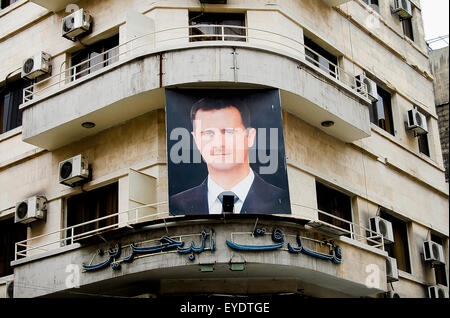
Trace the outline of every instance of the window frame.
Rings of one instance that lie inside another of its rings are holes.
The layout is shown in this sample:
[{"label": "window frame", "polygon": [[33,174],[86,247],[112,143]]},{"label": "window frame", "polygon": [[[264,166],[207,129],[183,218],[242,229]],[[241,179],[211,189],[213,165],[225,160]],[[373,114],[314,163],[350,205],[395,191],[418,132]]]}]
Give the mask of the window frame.
[{"label": "window frame", "polygon": [[[339,78],[339,56],[332,53],[319,44],[310,37],[304,34],[303,40],[305,51],[305,59],[309,62],[313,64],[324,72],[326,68],[331,76],[335,78]],[[325,62],[329,65],[326,65],[322,62]]]},{"label": "window frame", "polygon": [[[0,277],[4,277],[10,275],[14,273],[13,268],[10,264],[10,262],[15,260],[15,243],[28,239],[27,229],[27,225],[20,223],[14,223],[14,214],[13,216],[0,220],[0,230],[4,227],[8,227],[8,232],[6,233],[9,237],[14,236],[14,241],[7,243],[11,245],[6,249],[0,248],[0,253],[4,253],[7,254],[12,252],[12,258],[8,258],[8,255],[6,255],[5,264],[5,273],[0,273]],[[2,239],[0,239],[0,242],[3,242],[3,235],[5,235],[5,231],[0,231],[0,236],[2,236]],[[25,232],[21,234],[16,233],[20,230]]]},{"label": "window frame", "polygon": [[[32,82],[28,80],[21,78],[16,78],[18,79],[8,81],[4,86],[0,87],[0,135],[8,132],[22,125],[22,110],[19,109],[19,107],[23,102],[23,93],[24,89],[30,86]],[[5,101],[7,96],[9,96],[8,102],[6,105]]]},{"label": "window frame", "polygon": [[9,6],[10,6],[16,2],[21,1],[19,0],[0,0],[0,10],[7,8]]},{"label": "window frame", "polygon": [[[110,215],[116,214],[119,212],[119,199],[120,195],[119,190],[119,181],[117,180],[93,189],[64,198],[64,222],[66,228],[90,221]],[[88,217],[87,219],[83,218],[84,214],[88,214],[93,211],[83,211],[83,215],[80,215],[79,211],[77,212],[79,219],[76,216],[68,215],[72,212],[77,210],[79,202],[72,203],[75,206],[70,206],[71,200],[78,199],[82,201],[81,205],[84,205],[84,208],[91,206],[88,204],[94,202],[98,204],[101,200],[108,200],[108,197],[113,194],[115,195],[115,206],[116,210],[109,213],[101,214],[103,212],[98,209],[94,212],[99,214],[92,218]],[[118,214],[116,216],[108,218],[79,227],[74,231],[73,234],[76,235],[95,230],[118,223],[119,218]],[[66,230],[65,237],[69,238],[72,234],[72,230]],[[103,191],[103,197],[99,198],[99,193]],[[101,233],[101,231],[90,233],[89,236],[97,233]],[[82,238],[85,236],[80,236],[75,239],[77,240]],[[66,244],[70,244],[70,240],[66,240]],[[100,222],[111,223],[102,225]],[[92,196],[96,196],[97,200],[93,199]],[[112,227],[109,229],[114,229],[117,227]],[[95,228],[87,228],[92,226]],[[77,229],[82,231],[78,232]]]},{"label": "window frame", "polygon": [[[315,182],[317,209],[345,220],[350,223],[354,223],[354,213],[352,195],[342,191],[323,181],[316,179]],[[342,200],[344,196],[348,198],[348,211],[339,211],[344,213],[344,216],[338,215],[320,208],[319,199],[319,190],[318,192],[319,187],[323,187],[327,189],[325,190],[337,193],[341,196]],[[321,219],[321,215],[319,212],[318,219],[321,221],[332,225],[340,228],[346,231],[353,232],[349,224],[345,222],[332,218],[326,215],[322,215],[324,219]],[[349,232],[343,235],[352,238],[353,238]],[[345,227],[339,226],[340,222],[346,224]],[[331,223],[325,220],[331,218]],[[348,225],[348,229],[346,226]]]},{"label": "window frame", "polygon": [[403,33],[403,35],[410,39],[410,40],[414,42],[415,41],[414,30],[413,18],[411,17],[412,18],[402,19],[401,21]]},{"label": "window frame", "polygon": [[[381,14],[380,9],[379,0],[362,0],[363,4],[364,3],[375,11],[379,14]],[[377,9],[374,8],[375,5]]]},{"label": "window frame", "polygon": [[[246,13],[236,13],[214,12],[207,12],[189,11],[188,15],[189,35],[189,42],[206,41],[233,41],[246,42],[246,32],[245,28],[247,24]],[[212,33],[206,32],[202,32],[201,28],[195,28],[194,26],[198,24],[213,25],[231,25],[240,27],[244,28],[236,28],[243,31],[239,34],[234,35],[245,37],[239,37],[235,38],[229,37],[224,37],[224,35],[228,35],[225,28],[220,28],[220,32],[218,32],[219,27],[211,27],[214,35],[208,35]],[[224,23],[228,21],[238,22],[240,24],[234,24]],[[190,38],[194,35],[205,35],[200,37]],[[209,18],[210,21],[200,21],[205,18]],[[197,22],[193,20],[197,18],[203,18]],[[217,34],[222,34],[221,36]],[[224,32],[222,33],[222,29]]]},{"label": "window frame", "polygon": [[[388,256],[395,258],[397,261],[397,267],[399,271],[405,272],[409,274],[413,274],[413,268],[411,242],[410,236],[411,230],[411,222],[405,220],[393,215],[393,213],[387,209],[379,206],[379,216],[384,219],[392,223],[392,225],[395,242],[390,244],[385,244],[384,249],[388,254]],[[406,269],[400,268],[399,256],[395,254],[395,244],[398,243],[398,239],[395,239],[396,233],[400,233],[398,229],[396,231],[396,227],[401,223],[405,226],[404,239],[404,246],[408,249],[402,253],[404,258]]]},{"label": "window frame", "polygon": [[[113,35],[98,41],[75,52],[70,55],[70,64],[72,68],[70,74],[70,81],[74,81],[99,70],[119,60],[119,51],[118,47],[120,43],[119,32]],[[115,57],[111,59],[111,52],[116,52]],[[105,54],[108,50],[109,52]]]},{"label": "window frame", "polygon": [[[433,270],[435,278],[435,283],[444,286],[449,287],[449,278],[447,274],[447,264],[439,264],[433,266]],[[445,244],[445,238],[443,238],[439,235],[437,235],[433,233],[431,233],[431,241],[441,245],[443,248],[444,256],[446,259],[445,251],[446,253]],[[444,284],[439,280],[438,282],[438,276],[441,275],[445,280]],[[438,271],[442,271],[439,274]]]},{"label": "window frame", "polygon": [[[376,83],[378,96],[378,101],[372,102],[369,108],[369,112],[370,122],[391,135],[395,137],[396,135],[396,128],[393,107],[394,106],[393,99],[393,93],[378,81],[372,78],[374,77],[368,77]],[[382,119],[379,119],[380,107],[382,101],[383,110]],[[388,124],[390,126],[385,126]]]}]

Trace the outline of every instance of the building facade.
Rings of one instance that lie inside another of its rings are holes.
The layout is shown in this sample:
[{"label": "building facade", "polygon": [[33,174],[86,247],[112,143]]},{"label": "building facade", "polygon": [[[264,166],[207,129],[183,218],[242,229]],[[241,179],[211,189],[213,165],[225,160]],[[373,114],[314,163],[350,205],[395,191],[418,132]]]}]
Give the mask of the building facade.
[{"label": "building facade", "polygon": [[[204,294],[257,295],[266,294],[294,294],[307,297],[448,297],[449,188],[445,178],[429,58],[424,37],[419,0],[405,1],[405,8],[396,8],[393,0],[326,0],[128,1],[2,0],[0,15],[0,98],[2,131],[0,135],[0,295],[4,297],[67,297],[112,296],[131,297]],[[250,213],[187,215],[170,213],[169,191],[175,182],[196,177],[188,174],[169,178],[168,117],[168,91],[197,92],[276,91],[281,107],[281,119],[290,202],[290,214],[256,210]]]},{"label": "building facade", "polygon": [[437,113],[439,120],[440,135],[444,165],[446,172],[446,180],[448,183],[449,157],[448,158],[449,150],[449,74],[449,46],[439,49],[430,51],[430,60],[432,73],[435,78],[434,86],[435,94],[435,101]]}]

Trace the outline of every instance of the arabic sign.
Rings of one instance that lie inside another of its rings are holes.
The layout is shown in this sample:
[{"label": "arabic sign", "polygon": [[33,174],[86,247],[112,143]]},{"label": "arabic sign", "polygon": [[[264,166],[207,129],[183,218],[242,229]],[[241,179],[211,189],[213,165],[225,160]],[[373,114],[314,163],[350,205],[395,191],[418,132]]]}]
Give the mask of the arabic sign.
[{"label": "arabic sign", "polygon": [[[106,268],[111,265],[112,270],[121,270],[121,263],[132,263],[136,258],[136,256],[150,255],[170,251],[174,251],[181,255],[189,255],[188,260],[195,261],[195,254],[199,254],[209,250],[211,254],[216,251],[215,232],[213,228],[208,231],[204,230],[200,233],[201,242],[198,248],[193,240],[188,247],[185,247],[185,242],[166,236],[159,238],[159,245],[154,245],[146,247],[137,247],[141,244],[134,243],[130,244],[131,254],[119,259],[123,253],[123,247],[119,242],[115,248],[108,249],[108,258],[104,261],[97,264],[83,264],[82,266],[85,271],[94,271]],[[256,245],[246,245],[227,240],[225,243],[231,249],[244,252],[263,252],[281,250],[285,245],[285,238],[282,232],[278,229],[274,229],[271,234],[267,233],[265,229],[256,228],[252,235],[256,239],[261,236],[270,235],[274,244]],[[341,248],[332,241],[324,241],[320,243],[330,247],[329,254],[321,253],[307,248],[303,246],[301,237],[298,233],[296,237],[297,243],[297,247],[292,246],[289,242],[287,245],[287,252],[294,254],[302,254],[324,260],[328,260],[335,264],[340,264],[342,261],[342,253]],[[104,252],[98,249],[97,254],[103,256]]]}]

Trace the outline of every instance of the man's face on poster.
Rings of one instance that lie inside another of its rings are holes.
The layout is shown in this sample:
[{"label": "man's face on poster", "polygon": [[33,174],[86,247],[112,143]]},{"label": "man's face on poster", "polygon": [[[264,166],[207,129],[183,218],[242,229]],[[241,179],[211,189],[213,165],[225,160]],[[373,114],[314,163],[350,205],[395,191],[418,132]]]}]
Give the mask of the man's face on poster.
[{"label": "man's face on poster", "polygon": [[230,106],[225,108],[212,110],[198,110],[195,116],[192,135],[197,146],[208,167],[218,170],[231,170],[239,165],[248,165],[249,161],[248,156],[248,148],[253,146],[255,140],[256,132],[255,128],[246,128],[243,123],[241,114],[235,106]]}]

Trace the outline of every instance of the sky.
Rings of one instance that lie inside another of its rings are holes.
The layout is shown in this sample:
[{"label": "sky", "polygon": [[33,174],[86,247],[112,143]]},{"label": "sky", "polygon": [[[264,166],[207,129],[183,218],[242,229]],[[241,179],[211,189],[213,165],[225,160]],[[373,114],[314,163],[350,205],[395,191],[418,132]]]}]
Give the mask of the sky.
[{"label": "sky", "polygon": [[[445,35],[449,36],[449,0],[420,0],[421,7],[425,34],[425,39],[428,40],[441,36]],[[434,50],[448,45],[449,40],[447,36],[446,43],[442,41],[431,44],[431,46]]]}]

